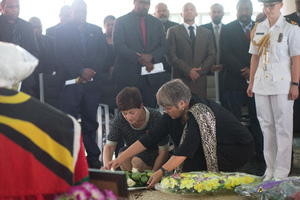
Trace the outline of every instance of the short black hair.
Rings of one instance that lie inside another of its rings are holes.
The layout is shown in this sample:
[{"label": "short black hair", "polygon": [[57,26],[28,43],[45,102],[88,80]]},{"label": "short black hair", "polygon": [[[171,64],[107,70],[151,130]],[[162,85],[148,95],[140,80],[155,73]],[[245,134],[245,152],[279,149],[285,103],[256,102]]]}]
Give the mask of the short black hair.
[{"label": "short black hair", "polygon": [[107,20],[115,20],[116,19],[113,15],[109,15],[105,17],[103,23],[105,24]]},{"label": "short black hair", "polygon": [[250,4],[253,9],[253,6],[251,0],[239,0],[237,3],[236,8],[238,8],[239,4],[242,3],[250,3]]}]

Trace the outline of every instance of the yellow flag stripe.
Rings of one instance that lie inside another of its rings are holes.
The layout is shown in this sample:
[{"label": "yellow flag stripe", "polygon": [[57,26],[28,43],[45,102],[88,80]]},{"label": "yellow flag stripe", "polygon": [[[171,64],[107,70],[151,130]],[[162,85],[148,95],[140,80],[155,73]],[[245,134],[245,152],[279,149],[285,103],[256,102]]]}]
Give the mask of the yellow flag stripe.
[{"label": "yellow flag stripe", "polygon": [[0,95],[0,103],[9,104],[15,104],[22,103],[30,99],[30,96],[26,94],[22,93],[17,93],[17,94],[12,96],[8,96]]},{"label": "yellow flag stripe", "polygon": [[7,125],[19,132],[28,138],[40,148],[46,152],[55,160],[67,168],[73,173],[74,173],[73,166],[73,158],[69,150],[51,138],[50,136],[40,129],[33,124],[29,122],[18,119],[11,118],[1,115],[0,116],[0,123]]}]

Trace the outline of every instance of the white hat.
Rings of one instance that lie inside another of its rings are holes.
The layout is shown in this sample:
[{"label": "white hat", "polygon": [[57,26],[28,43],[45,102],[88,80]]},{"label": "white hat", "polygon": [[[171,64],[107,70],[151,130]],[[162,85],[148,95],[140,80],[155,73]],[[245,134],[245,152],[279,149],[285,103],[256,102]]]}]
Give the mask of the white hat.
[{"label": "white hat", "polygon": [[16,45],[9,43],[0,42],[0,87],[7,87],[15,84],[23,80],[29,76],[34,70],[35,68],[38,64],[38,59],[36,58],[24,49]]}]

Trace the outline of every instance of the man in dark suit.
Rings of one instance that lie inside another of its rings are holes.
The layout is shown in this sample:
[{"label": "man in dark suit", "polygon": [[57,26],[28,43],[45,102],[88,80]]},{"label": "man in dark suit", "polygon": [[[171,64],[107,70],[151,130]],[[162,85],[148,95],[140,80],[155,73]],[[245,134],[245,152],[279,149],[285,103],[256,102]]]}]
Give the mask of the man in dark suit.
[{"label": "man in dark suit", "polygon": [[214,45],[215,43],[216,57],[215,62],[211,69],[211,73],[209,72],[208,76],[212,74],[215,75],[215,78],[218,78],[219,86],[219,99],[216,99],[217,101],[220,100],[220,101],[223,106],[223,100],[222,89],[224,72],[223,69],[221,53],[221,41],[223,33],[222,28],[225,25],[222,23],[222,19],[224,15],[224,9],[222,5],[217,3],[211,6],[210,11],[210,15],[212,22],[200,26],[208,29],[213,32]]},{"label": "man in dark suit", "polygon": [[237,11],[237,20],[234,21],[224,26],[224,36],[221,42],[221,46],[223,55],[223,64],[225,68],[224,83],[223,81],[224,106],[237,117],[240,121],[242,117],[242,105],[246,102],[248,106],[248,113],[250,120],[250,130],[254,137],[255,143],[255,148],[257,156],[263,159],[263,139],[262,134],[256,113],[255,100],[247,96],[246,92],[248,85],[248,81],[250,73],[250,64],[251,56],[248,52],[250,44],[250,33],[255,24],[251,19],[253,11],[251,0],[239,0],[236,7]]},{"label": "man in dark suit", "polygon": [[168,30],[167,38],[169,49],[167,56],[167,61],[171,64],[172,68],[172,78],[179,78],[190,88],[192,93],[200,95],[200,97],[206,97],[207,81],[206,75],[214,63],[215,55],[215,51],[212,32],[202,27],[196,26],[195,22],[195,18],[197,15],[196,8],[192,3],[188,3],[184,5],[181,16],[184,18],[184,23],[178,26],[173,27]]},{"label": "man in dark suit", "polygon": [[46,35],[42,35],[42,25],[41,20],[37,17],[31,17],[29,20],[33,27],[35,36],[37,41],[40,52],[39,53],[39,63],[34,73],[34,76],[36,84],[33,89],[36,95],[36,97],[41,99],[40,89],[39,74],[43,73],[43,82],[44,96],[43,100],[47,103],[57,108],[58,108],[58,76],[56,75],[57,71],[56,66],[56,56],[55,51],[54,38]]},{"label": "man in dark suit", "polygon": [[102,164],[99,160],[100,152],[99,148],[96,142],[96,133],[98,126],[97,117],[96,119],[100,98],[99,87],[100,77],[99,75],[105,62],[106,54],[106,47],[104,35],[101,28],[95,25],[86,22],[87,6],[85,2],[81,0],[75,0],[71,7],[71,13],[72,21],[64,25],[58,27],[56,30],[55,42],[58,62],[58,70],[60,79],[61,89],[59,96],[59,109],[73,116],[77,119],[80,113],[81,118],[82,134],[87,154],[87,160],[90,168],[100,168]]},{"label": "man in dark suit", "polygon": [[116,82],[116,91],[117,93],[127,86],[136,86],[142,94],[144,106],[155,108],[157,106],[156,99],[156,93],[159,88],[164,82],[164,74],[160,73],[141,76],[141,67],[145,65],[149,73],[153,70],[153,64],[159,63],[167,51],[167,45],[165,33],[162,24],[160,20],[148,14],[148,12],[150,5],[150,0],[134,0],[134,7],[133,11],[119,18],[115,21],[113,33],[113,43],[116,54],[116,59],[113,74],[113,76]]},{"label": "man in dark suit", "polygon": [[[34,34],[33,29],[31,24],[18,17],[20,10],[19,0],[2,0],[0,5],[0,9],[2,14],[0,17],[0,41],[12,43],[16,44],[22,47],[38,58],[38,54],[39,52],[37,43]],[[31,75],[23,81],[22,80],[21,91],[26,93],[32,95],[32,88],[35,84],[35,81],[33,75]]]},{"label": "man in dark suit", "polygon": [[71,7],[68,5],[63,5],[65,6],[61,7],[59,16],[60,20],[60,24],[59,22],[58,24],[47,29],[46,30],[46,35],[53,37],[55,36],[55,31],[58,26],[59,28],[59,26],[67,23],[70,22],[71,18]]},{"label": "man in dark suit", "polygon": [[[293,124],[293,129],[294,133],[300,133],[300,122],[299,124],[300,118],[300,98],[299,98],[294,101]],[[289,21],[297,23],[300,28],[300,0],[295,0],[296,8],[296,12],[291,13],[290,15],[286,15],[285,18]],[[300,86],[299,88],[299,94],[300,92]]]}]

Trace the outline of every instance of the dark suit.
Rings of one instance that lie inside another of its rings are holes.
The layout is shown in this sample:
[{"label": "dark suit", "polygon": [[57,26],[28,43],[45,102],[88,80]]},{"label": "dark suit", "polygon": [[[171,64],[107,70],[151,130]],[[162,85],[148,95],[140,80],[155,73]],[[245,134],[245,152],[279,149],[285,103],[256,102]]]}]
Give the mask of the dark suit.
[{"label": "dark suit", "polygon": [[[170,64],[168,62],[166,58],[166,56],[164,56],[161,61],[162,62],[167,73],[166,72],[166,77],[165,82],[167,82],[171,80],[171,72],[172,68]],[[168,29],[174,26],[180,25],[178,24],[180,23],[176,23],[168,20],[167,22],[163,23],[163,28],[164,26],[165,33],[167,33]]]},{"label": "dark suit", "polygon": [[[250,98],[246,93],[248,86],[247,80],[241,75],[241,69],[246,67],[250,68],[251,55],[252,54],[248,53],[250,44],[242,27],[238,20],[236,20],[228,24],[223,27],[224,35],[223,39],[221,41],[222,55],[223,59],[223,63],[225,67],[225,72],[223,85],[224,95],[224,106],[231,112],[240,120],[241,119],[242,109],[244,102],[246,102],[248,106],[248,112],[250,120],[250,130],[254,137],[255,141],[255,147],[257,152],[262,152],[263,148],[263,142],[262,135],[259,123],[257,118],[256,111],[255,102],[254,98]],[[252,20],[252,29],[255,24]]]},{"label": "dark suit", "polygon": [[[294,124],[293,127],[294,132],[300,133],[300,122],[299,124],[300,118],[300,98],[299,98],[294,101],[294,107],[293,120]],[[292,21],[297,23],[300,28],[300,16],[299,18],[296,12],[295,12],[289,15],[283,16],[288,19],[286,20],[288,21]],[[300,93],[300,86],[299,88],[299,95]]]},{"label": "dark suit", "polygon": [[[55,41],[58,63],[58,71],[62,90],[60,91],[59,98],[59,106],[61,110],[77,118],[80,113],[81,117],[82,135],[88,156],[87,157],[88,162],[92,162],[96,159],[99,159],[100,151],[95,139],[96,135],[96,131],[98,127],[98,123],[96,118],[100,97],[99,89],[100,75],[101,70],[105,62],[106,54],[106,47],[104,35],[101,28],[92,24],[86,23],[81,33],[77,28],[73,22],[61,26],[56,29]],[[85,68],[92,68],[96,73],[94,80],[84,84],[80,84],[64,85],[65,81],[79,77]]]},{"label": "dark suit", "polygon": [[[223,70],[218,72],[219,82],[219,89],[220,101],[222,105],[224,104],[223,97],[223,87],[224,71],[224,67],[223,65]],[[200,27],[202,27],[206,28],[211,31],[212,31],[213,35],[214,45],[215,45],[216,55],[217,55],[216,43],[214,31],[213,25],[210,21],[210,23],[205,24]],[[224,25],[222,22],[221,28],[219,42],[220,40],[220,49],[221,47],[221,41],[223,37],[224,33],[223,29]],[[222,54],[220,50],[220,63],[218,64],[223,64]],[[208,73],[208,75],[213,75],[210,70]],[[216,65],[216,62],[215,63]]]},{"label": "dark suit", "polygon": [[166,33],[168,29],[174,26],[179,25],[179,23],[173,22],[168,20],[168,22],[167,20],[164,24],[163,22],[163,26]]},{"label": "dark suit", "polygon": [[[38,58],[39,52],[37,42],[34,35],[33,28],[31,24],[32,23],[27,22],[22,19],[18,18],[15,23],[18,23],[20,37],[19,38],[19,44],[17,44],[25,49],[33,55]],[[13,37],[12,29],[11,28],[9,22],[5,19],[4,15],[0,15],[0,41],[12,43],[15,43]],[[35,86],[35,81],[32,73],[29,77],[22,81],[22,86],[21,91],[31,95],[31,87]]]},{"label": "dark suit", "polygon": [[46,30],[46,35],[48,36],[55,37],[55,34],[56,28],[60,26],[60,24],[58,24],[56,25],[51,27],[47,29]]},{"label": "dark suit", "polygon": [[164,73],[141,76],[141,69],[142,65],[138,62],[139,56],[135,53],[146,54],[151,54],[153,57],[152,63],[155,64],[160,62],[167,51],[167,46],[166,37],[163,29],[162,22],[158,19],[148,14],[145,18],[146,34],[146,48],[144,48],[144,44],[140,22],[139,18],[134,11],[133,11],[115,20],[113,35],[113,43],[116,55],[116,59],[114,67],[113,76],[116,82],[116,87],[117,93],[125,87],[128,86],[134,86],[139,89],[143,97],[144,105],[150,107],[156,107],[156,98],[155,96],[158,89],[164,82]]},{"label": "dark suit", "polygon": [[[215,36],[214,33],[213,25],[212,23],[209,23],[199,26],[205,28],[209,30],[213,33],[213,37],[215,48],[216,46]],[[222,22],[222,27],[220,33],[220,41],[221,41],[224,34],[224,33],[223,29],[224,25]],[[222,64],[222,55],[220,55],[220,64]]]},{"label": "dark suit", "polygon": [[35,92],[37,95],[38,98],[39,96],[39,74],[43,72],[44,90],[44,98],[45,102],[57,108],[58,108],[58,89],[59,91],[58,82],[59,82],[57,72],[56,58],[55,49],[54,38],[46,35],[41,35],[41,37],[36,37],[40,51],[39,56],[39,63],[36,69],[35,70],[34,75],[36,83],[37,83],[34,88]]},{"label": "dark suit", "polygon": [[[192,93],[200,95],[202,97],[206,97],[207,81],[206,75],[214,63],[215,55],[215,48],[213,42],[213,36],[212,32],[206,29],[201,27],[197,27],[196,34],[195,45],[193,50],[193,45],[186,29],[183,24],[178,26],[173,27],[168,30],[167,38],[169,49],[167,56],[167,61],[171,64],[172,68],[172,79],[179,78],[190,88]],[[201,67],[201,71],[197,73],[201,76],[194,82],[189,78],[189,73],[192,68],[198,68]]]}]

